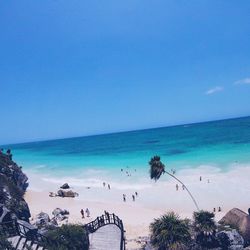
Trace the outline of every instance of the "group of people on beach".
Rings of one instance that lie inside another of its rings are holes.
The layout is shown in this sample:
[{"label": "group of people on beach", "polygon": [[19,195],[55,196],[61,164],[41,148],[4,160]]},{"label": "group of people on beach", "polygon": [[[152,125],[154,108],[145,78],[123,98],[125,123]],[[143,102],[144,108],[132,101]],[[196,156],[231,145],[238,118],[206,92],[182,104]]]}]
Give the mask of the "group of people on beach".
[{"label": "group of people on beach", "polygon": [[[111,188],[110,184],[107,184],[108,189],[110,190]],[[106,182],[103,182],[103,187],[106,187]]]},{"label": "group of people on beach", "polygon": [[[130,171],[129,173],[129,170],[126,170],[126,171],[122,168],[121,167],[121,172],[123,172],[129,177],[133,176],[132,175]],[[134,169],[134,173],[135,172],[138,170]],[[126,168],[127,169],[129,169],[128,165]]]},{"label": "group of people on beach", "polygon": [[[135,198],[138,197],[138,192],[137,191],[133,194],[132,195],[132,201],[135,201]],[[126,202],[126,194],[123,194],[123,202]]]},{"label": "group of people on beach", "polygon": [[[210,179],[207,179],[207,183],[210,183]],[[199,180],[202,181],[202,176],[200,176]]]},{"label": "group of people on beach", "polygon": [[[222,210],[220,206],[219,206],[217,210],[219,212],[223,211]],[[214,206],[213,211],[215,214],[216,212],[216,208]]]},{"label": "group of people on beach", "polygon": [[83,219],[85,218],[85,214],[86,212],[86,217],[90,217],[90,212],[88,208],[86,208],[85,213],[83,209],[80,210],[81,215]]},{"label": "group of people on beach", "polygon": [[[179,189],[179,184],[176,184],[176,191],[180,190]],[[186,185],[182,184],[182,190],[185,190],[185,186]]]}]

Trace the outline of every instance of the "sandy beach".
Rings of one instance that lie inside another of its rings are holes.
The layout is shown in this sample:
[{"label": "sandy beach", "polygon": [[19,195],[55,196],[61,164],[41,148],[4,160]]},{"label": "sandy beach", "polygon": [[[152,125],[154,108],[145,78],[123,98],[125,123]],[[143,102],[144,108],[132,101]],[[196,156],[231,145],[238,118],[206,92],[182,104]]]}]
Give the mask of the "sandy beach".
[{"label": "sandy beach", "polygon": [[[45,212],[52,216],[52,211],[58,207],[63,209],[67,209],[70,213],[68,223],[87,223],[104,213],[104,210],[117,215],[123,220],[126,232],[126,237],[128,241],[128,248],[133,249],[134,245],[132,240],[140,236],[147,236],[149,232],[149,223],[167,211],[175,211],[183,218],[192,218],[192,214],[195,210],[195,206],[186,191],[180,187],[176,192],[176,186],[177,182],[166,175],[162,176],[160,180],[156,183],[149,180],[145,183],[145,187],[140,190],[133,190],[133,185],[128,188],[120,189],[113,187],[112,182],[110,190],[100,182],[100,186],[87,187],[83,185],[73,185],[71,189],[80,194],[79,197],[71,198],[49,197],[49,191],[56,192],[60,187],[59,183],[63,184],[63,180],[58,178],[58,184],[53,182],[49,182],[47,178],[30,173],[29,176],[31,185],[26,194],[25,198],[29,205],[33,217],[41,211]],[[184,182],[192,193],[201,209],[212,211],[220,206],[223,212],[215,212],[216,220],[218,220],[229,210],[235,206],[247,212],[249,205],[249,199],[245,196],[250,190],[249,180],[250,172],[250,166],[233,164],[228,172],[221,172],[219,168],[208,166],[201,166],[195,169],[187,169],[178,171],[176,176]],[[82,220],[80,212],[82,208],[84,209],[89,208],[90,212],[90,217]],[[133,202],[132,195],[136,191],[138,191],[138,196]],[[126,194],[126,203],[122,198],[122,194]],[[39,192],[37,184],[42,188]],[[203,178],[200,182],[200,176]]]}]

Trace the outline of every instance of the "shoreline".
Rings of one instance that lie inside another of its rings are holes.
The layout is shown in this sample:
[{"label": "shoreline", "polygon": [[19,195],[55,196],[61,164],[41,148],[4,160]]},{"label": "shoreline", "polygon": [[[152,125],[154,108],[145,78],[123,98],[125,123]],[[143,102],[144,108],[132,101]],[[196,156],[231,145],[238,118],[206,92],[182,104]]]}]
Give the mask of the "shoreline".
[{"label": "shoreline", "polygon": [[[136,238],[140,236],[147,236],[149,233],[149,224],[156,218],[168,211],[173,211],[179,214],[183,218],[191,218],[195,207],[186,191],[180,187],[177,192],[175,186],[177,181],[164,176],[156,183],[148,180],[149,185],[138,192],[135,202],[132,201],[131,194],[133,193],[131,189],[123,190],[115,188],[111,185],[111,191],[101,186],[88,188],[81,186],[73,186],[73,191],[79,193],[79,197],[71,198],[49,197],[49,192],[58,190],[60,186],[56,183],[48,183],[40,176],[30,175],[30,182],[39,182],[43,183],[43,189],[39,191],[30,188],[25,195],[25,199],[29,205],[32,217],[42,211],[47,213],[52,217],[52,211],[56,208],[67,209],[70,213],[68,222],[85,224],[93,220],[98,216],[102,215],[106,209],[109,213],[114,213],[122,219],[126,232],[126,237],[130,243]],[[226,173],[222,172],[215,168],[202,167],[198,169],[187,169],[179,171],[177,175],[188,187],[195,198],[200,208],[206,210],[210,211],[221,206],[223,212],[216,212],[215,217],[216,221],[223,217],[226,212],[235,207],[247,212],[249,205],[249,201],[245,199],[245,195],[250,189],[248,178],[250,175],[250,165],[245,166],[236,166]],[[90,218],[82,219],[79,210],[87,208],[90,210]],[[127,200],[123,203],[122,196],[123,192],[127,194]],[[202,175],[202,181],[198,180]]]}]

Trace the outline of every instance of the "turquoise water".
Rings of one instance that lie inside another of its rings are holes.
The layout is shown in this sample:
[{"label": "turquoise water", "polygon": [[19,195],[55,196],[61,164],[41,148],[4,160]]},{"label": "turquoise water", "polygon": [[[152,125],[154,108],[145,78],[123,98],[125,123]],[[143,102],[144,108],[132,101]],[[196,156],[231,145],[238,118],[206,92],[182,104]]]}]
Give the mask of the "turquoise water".
[{"label": "turquoise water", "polygon": [[101,170],[109,171],[115,174],[119,169],[124,168],[136,169],[139,171],[146,171],[148,168],[148,162],[151,156],[156,155],[160,155],[168,167],[177,169],[190,168],[195,168],[201,165],[209,165],[218,167],[225,171],[229,168],[232,163],[250,163],[250,117],[242,118],[202,123],[169,127],[111,134],[55,140],[20,144],[4,146],[4,148],[11,148],[13,153],[14,160],[28,170],[32,170],[38,173],[46,173],[51,175],[64,176],[77,176],[78,172],[83,172],[91,169],[96,171]]}]

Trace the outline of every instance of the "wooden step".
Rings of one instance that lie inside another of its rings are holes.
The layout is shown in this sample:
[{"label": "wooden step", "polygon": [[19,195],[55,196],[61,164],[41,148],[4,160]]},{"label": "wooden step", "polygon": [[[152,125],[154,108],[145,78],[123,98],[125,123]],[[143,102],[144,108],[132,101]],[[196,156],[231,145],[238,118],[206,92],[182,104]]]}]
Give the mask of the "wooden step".
[{"label": "wooden step", "polygon": [[113,224],[109,224],[99,228],[98,230],[93,233],[89,235],[90,245],[89,250],[120,250],[121,236],[121,231],[119,227]]}]

